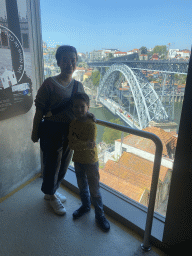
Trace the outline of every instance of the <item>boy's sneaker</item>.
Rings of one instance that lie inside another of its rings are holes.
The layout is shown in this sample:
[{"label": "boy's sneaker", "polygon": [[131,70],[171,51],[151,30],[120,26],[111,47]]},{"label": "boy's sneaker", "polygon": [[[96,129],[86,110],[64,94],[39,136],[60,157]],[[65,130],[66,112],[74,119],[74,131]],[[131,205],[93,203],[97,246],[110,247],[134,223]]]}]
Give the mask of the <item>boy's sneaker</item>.
[{"label": "boy's sneaker", "polygon": [[[54,194],[59,198],[62,203],[64,203],[66,201],[66,197],[61,194],[57,192]],[[46,194],[45,193],[44,199],[46,200],[50,200],[50,195]]]},{"label": "boy's sneaker", "polygon": [[108,221],[105,217],[106,216],[103,215],[95,217],[96,221],[96,222],[102,230],[106,232],[110,230],[110,225]]},{"label": "boy's sneaker", "polygon": [[81,206],[80,208],[75,211],[74,211],[73,215],[73,219],[77,219],[84,215],[85,213],[89,212],[91,208],[89,207]]},{"label": "boy's sneaker", "polygon": [[54,200],[50,200],[50,204],[56,214],[60,215],[64,215],[66,213],[66,209],[65,208],[61,202],[60,199],[56,198]]}]

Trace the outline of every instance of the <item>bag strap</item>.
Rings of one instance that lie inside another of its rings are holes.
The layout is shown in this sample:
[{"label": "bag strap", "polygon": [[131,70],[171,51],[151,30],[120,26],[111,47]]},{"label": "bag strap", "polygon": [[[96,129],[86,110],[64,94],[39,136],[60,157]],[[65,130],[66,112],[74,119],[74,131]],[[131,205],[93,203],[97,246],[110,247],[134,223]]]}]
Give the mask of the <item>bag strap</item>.
[{"label": "bag strap", "polygon": [[78,81],[76,80],[74,80],[74,84],[73,89],[71,96],[71,98],[72,98],[74,94],[78,91]]},{"label": "bag strap", "polygon": [[62,104],[61,102],[61,106],[59,106],[59,107],[52,110],[51,109],[52,115],[55,115],[63,111],[66,107],[70,106],[71,99],[73,96],[78,90],[78,81],[74,80],[74,84],[71,95],[70,99],[66,102],[65,100]]}]

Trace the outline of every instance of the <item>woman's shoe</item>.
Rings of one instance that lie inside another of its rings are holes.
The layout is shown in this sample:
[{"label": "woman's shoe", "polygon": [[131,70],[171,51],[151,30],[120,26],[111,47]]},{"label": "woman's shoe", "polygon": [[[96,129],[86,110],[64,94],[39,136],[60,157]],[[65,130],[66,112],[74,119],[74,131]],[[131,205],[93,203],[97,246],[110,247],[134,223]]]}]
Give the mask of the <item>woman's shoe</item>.
[{"label": "woman's shoe", "polygon": [[53,199],[50,200],[50,204],[56,214],[60,215],[64,215],[66,213],[66,209],[65,208],[61,202],[60,199],[56,198],[55,199],[51,200]]},{"label": "woman's shoe", "polygon": [[[55,194],[57,197],[57,199],[58,197],[63,204],[66,200],[66,197],[61,194],[57,192]],[[50,200],[50,195],[46,194],[45,193],[44,199],[46,200]]]}]

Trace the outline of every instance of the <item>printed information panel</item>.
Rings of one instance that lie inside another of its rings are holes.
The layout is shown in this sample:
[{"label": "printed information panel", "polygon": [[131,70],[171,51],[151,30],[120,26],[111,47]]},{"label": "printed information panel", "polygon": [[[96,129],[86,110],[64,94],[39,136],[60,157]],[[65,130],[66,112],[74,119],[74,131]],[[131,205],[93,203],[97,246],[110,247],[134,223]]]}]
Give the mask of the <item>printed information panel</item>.
[{"label": "printed information panel", "polygon": [[26,4],[25,0],[0,0],[0,7],[1,5],[0,14],[0,120],[11,118],[11,117],[23,114],[29,111],[32,106],[33,101],[32,92],[32,84],[31,75],[32,77],[29,32]]}]

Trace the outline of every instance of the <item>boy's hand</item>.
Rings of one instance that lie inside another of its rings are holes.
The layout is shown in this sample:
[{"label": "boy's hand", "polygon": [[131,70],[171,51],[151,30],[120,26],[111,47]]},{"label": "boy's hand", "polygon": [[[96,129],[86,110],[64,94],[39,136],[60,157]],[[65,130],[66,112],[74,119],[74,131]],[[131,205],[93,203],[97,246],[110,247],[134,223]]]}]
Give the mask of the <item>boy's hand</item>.
[{"label": "boy's hand", "polygon": [[87,140],[87,146],[89,149],[93,149],[96,145],[95,141],[93,141],[89,140],[88,142]]}]

